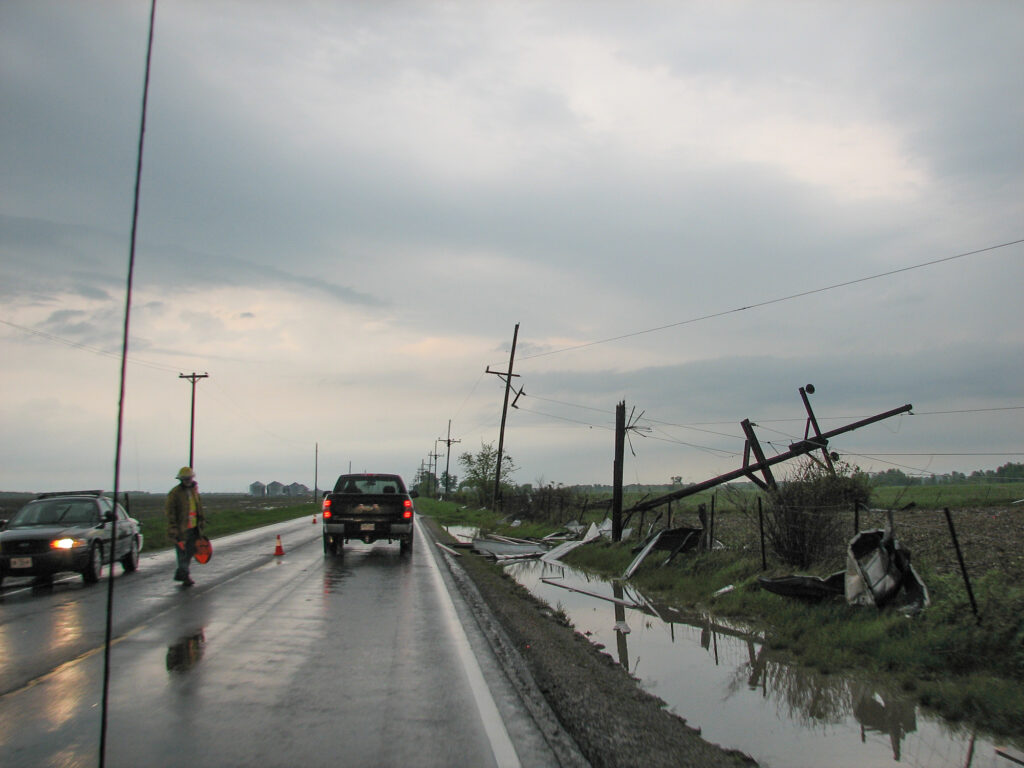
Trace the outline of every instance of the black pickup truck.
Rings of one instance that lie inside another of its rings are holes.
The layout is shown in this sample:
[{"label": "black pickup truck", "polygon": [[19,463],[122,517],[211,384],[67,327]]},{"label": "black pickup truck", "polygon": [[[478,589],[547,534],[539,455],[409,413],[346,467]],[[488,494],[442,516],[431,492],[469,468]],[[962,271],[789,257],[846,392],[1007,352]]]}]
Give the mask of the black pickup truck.
[{"label": "black pickup truck", "polygon": [[399,541],[401,554],[411,553],[413,544],[413,500],[417,495],[415,491],[408,492],[400,476],[391,474],[341,474],[332,491],[325,494],[322,507],[323,539],[325,554],[343,555],[343,543],[350,540],[360,540],[367,543],[379,540]]}]

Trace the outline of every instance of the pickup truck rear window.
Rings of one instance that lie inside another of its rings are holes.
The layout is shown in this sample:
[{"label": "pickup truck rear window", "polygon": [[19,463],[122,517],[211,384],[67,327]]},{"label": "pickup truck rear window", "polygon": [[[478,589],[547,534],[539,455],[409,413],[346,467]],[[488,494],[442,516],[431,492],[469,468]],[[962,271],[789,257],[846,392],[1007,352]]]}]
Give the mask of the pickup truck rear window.
[{"label": "pickup truck rear window", "polygon": [[350,476],[340,478],[335,488],[334,493],[351,494],[381,494],[398,493],[405,494],[406,490],[400,478],[395,476]]}]

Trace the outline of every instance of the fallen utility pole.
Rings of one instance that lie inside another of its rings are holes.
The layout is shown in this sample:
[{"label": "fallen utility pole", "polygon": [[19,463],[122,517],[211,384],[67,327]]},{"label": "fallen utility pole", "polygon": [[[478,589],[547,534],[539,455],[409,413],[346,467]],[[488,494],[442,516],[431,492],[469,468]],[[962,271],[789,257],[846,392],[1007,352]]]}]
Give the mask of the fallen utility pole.
[{"label": "fallen utility pole", "polygon": [[[641,502],[632,507],[628,512],[640,512],[655,508],[671,501],[692,495],[742,477],[746,477],[762,488],[774,483],[770,471],[771,466],[818,450],[827,451],[829,439],[871,424],[911,411],[913,405],[907,404],[900,407],[835,429],[824,433],[817,433],[813,438],[808,437],[789,446],[789,450],[769,458],[764,458],[759,446],[755,449],[760,453],[755,463],[749,463],[751,447],[752,426],[748,420],[741,422],[748,437],[744,453],[744,466],[736,470],[659,497]],[[756,476],[754,472],[762,472],[765,476],[765,481]]]}]

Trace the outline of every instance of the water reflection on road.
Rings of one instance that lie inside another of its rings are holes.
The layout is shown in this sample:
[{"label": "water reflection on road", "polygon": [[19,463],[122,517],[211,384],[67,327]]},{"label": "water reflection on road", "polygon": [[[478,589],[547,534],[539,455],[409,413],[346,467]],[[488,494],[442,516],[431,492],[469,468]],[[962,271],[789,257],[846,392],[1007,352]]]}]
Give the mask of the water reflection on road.
[{"label": "water reflection on road", "polygon": [[920,712],[912,701],[883,684],[839,675],[826,675],[784,663],[764,645],[756,631],[709,616],[686,616],[671,608],[650,603],[641,593],[620,582],[610,582],[564,566],[531,559],[507,566],[508,573],[540,599],[565,612],[574,627],[612,655],[640,681],[644,688],[665,701],[670,709],[701,730],[706,740],[746,752],[764,766],[863,768],[900,764],[933,768],[1001,768],[1007,763],[995,754],[995,741]]}]

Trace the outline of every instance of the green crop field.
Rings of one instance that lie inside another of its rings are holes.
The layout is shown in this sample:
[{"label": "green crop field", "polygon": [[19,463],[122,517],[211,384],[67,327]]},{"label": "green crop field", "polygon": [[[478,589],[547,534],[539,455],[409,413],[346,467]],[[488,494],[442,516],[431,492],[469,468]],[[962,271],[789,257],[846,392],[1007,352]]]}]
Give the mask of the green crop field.
[{"label": "green crop field", "polygon": [[876,487],[872,489],[871,504],[876,507],[887,508],[897,508],[913,502],[918,508],[929,509],[941,509],[947,507],[952,509],[973,508],[1005,507],[1024,499],[1024,482],[1010,482],[994,483],[980,482],[976,483]]}]

